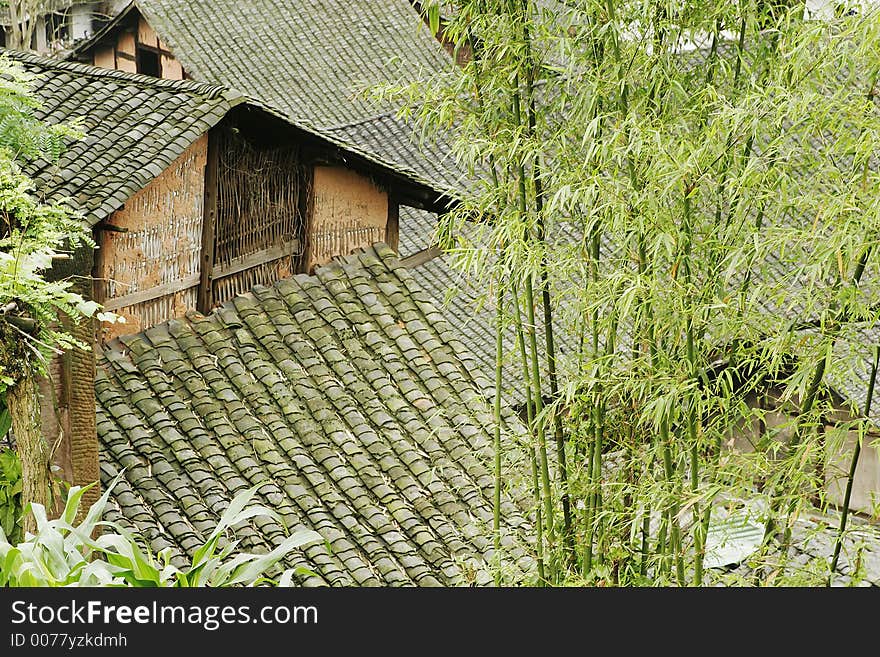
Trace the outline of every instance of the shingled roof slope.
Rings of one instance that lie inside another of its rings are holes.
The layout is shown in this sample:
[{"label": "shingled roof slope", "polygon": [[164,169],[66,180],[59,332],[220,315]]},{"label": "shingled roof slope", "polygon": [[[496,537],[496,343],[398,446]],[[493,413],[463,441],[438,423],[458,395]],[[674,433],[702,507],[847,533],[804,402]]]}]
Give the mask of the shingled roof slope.
[{"label": "shingled roof slope", "polygon": [[[486,297],[486,290],[452,265],[451,255],[443,253],[413,267],[410,271],[414,280],[451,317],[456,318],[458,328],[466,338],[468,346],[477,359],[479,366],[486,377],[494,377],[496,362],[496,314],[492,299]],[[400,250],[402,256],[411,256],[434,245],[438,220],[436,214],[412,208],[400,208]],[[510,322],[502,337],[505,357],[502,372],[502,393],[507,403],[515,406],[525,404],[518,344],[516,340],[514,326]],[[567,326],[561,308],[556,308],[553,325],[557,357],[560,361],[577,350],[577,337]],[[564,242],[578,243],[581,238],[571,226],[560,222],[555,233],[556,238]],[[545,341],[543,327],[540,321],[537,330],[539,352],[545,353]]]},{"label": "shingled roof slope", "polygon": [[[492,558],[493,418],[488,400],[489,384],[458,337],[386,245],[378,246],[318,269],[314,276],[299,275],[234,299],[207,317],[192,314],[127,338],[100,354],[96,386],[98,431],[102,453],[102,478],[105,486],[125,468],[109,517],[136,527],[157,550],[170,546],[175,555],[194,552],[236,492],[257,484],[262,501],[277,510],[290,528],[314,528],[328,543],[310,546],[284,565],[310,568],[304,584],[361,585],[445,585],[491,581],[485,563]],[[529,533],[527,496],[513,483],[503,496],[504,543],[513,572],[529,571],[533,560],[521,545]],[[238,531],[245,549],[262,550],[278,543],[285,535],[278,525],[256,519]],[[523,430],[515,415],[505,410],[505,440],[514,440]],[[511,462],[506,481],[515,482],[519,466]]]},{"label": "shingled roof slope", "polygon": [[301,127],[338,141],[339,145],[384,166],[388,166],[437,191],[457,195],[463,185],[461,172],[446,158],[443,146],[431,146],[424,155],[415,140],[411,123],[395,117],[395,106],[366,99],[362,91],[379,83],[416,81],[426,74],[453,67],[452,60],[431,35],[407,0],[322,0],[318,2],[302,0],[136,0],[94,38],[78,45],[75,52],[87,50],[134,9],[140,11],[192,78],[236,88],[269,110],[274,110]]},{"label": "shingled roof slope", "polygon": [[117,209],[133,194],[147,185],[200,136],[221,120],[231,108],[245,100],[240,94],[213,85],[184,81],[170,81],[70,62],[62,62],[19,52],[1,50],[4,55],[20,64],[35,77],[34,93],[41,106],[35,113],[37,118],[52,124],[79,119],[86,134],[84,139],[72,142],[57,163],[40,160],[28,164],[23,168],[35,180],[39,193],[51,202],[65,198],[92,223],[96,223]]}]

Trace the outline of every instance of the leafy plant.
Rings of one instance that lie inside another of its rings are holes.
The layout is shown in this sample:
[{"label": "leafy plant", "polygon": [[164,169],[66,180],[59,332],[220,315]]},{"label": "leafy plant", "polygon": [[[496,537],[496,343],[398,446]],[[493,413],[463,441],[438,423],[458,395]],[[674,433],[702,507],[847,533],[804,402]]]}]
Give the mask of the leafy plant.
[{"label": "leafy plant", "polygon": [[[48,360],[72,348],[89,349],[91,345],[75,339],[66,328],[86,317],[99,316],[99,305],[77,293],[72,279],[55,280],[50,274],[54,261],[69,258],[73,249],[94,247],[90,230],[83,218],[62,200],[49,203],[40,198],[34,181],[22,171],[22,164],[39,158],[54,163],[63,151],[66,140],[80,137],[81,133],[75,124],[48,125],[38,117],[39,105],[31,90],[34,78],[19,63],[0,55],[0,393],[4,395],[13,428],[22,469],[22,503],[38,502],[45,506],[49,504],[50,450],[40,430],[37,377],[45,373]],[[25,529],[32,529],[33,516],[25,516]],[[108,314],[103,317],[112,320],[116,317]]]},{"label": "leafy plant", "polygon": [[0,453],[0,530],[13,542],[20,540],[21,534],[21,516],[22,512],[21,499],[22,486],[20,462],[15,451],[11,449],[3,449]]},{"label": "leafy plant", "polygon": [[[164,550],[155,555],[141,544],[137,536],[116,523],[100,520],[116,482],[112,483],[79,524],[74,524],[82,497],[89,487],[71,487],[63,513],[58,519],[48,520],[43,505],[33,504],[30,508],[36,520],[36,533],[26,533],[23,542],[14,545],[0,530],[0,586],[38,586],[47,587],[70,586],[175,587],[252,585],[266,583],[290,586],[295,576],[308,573],[301,569],[285,570],[275,582],[265,574],[294,549],[322,540],[319,534],[309,530],[294,532],[273,550],[265,554],[235,553],[240,540],[230,540],[221,548],[222,538],[233,526],[256,516],[267,516],[283,525],[282,519],[272,510],[262,505],[249,505],[255,494],[256,486],[235,496],[204,544],[196,550],[189,565],[182,569],[172,564],[170,551]],[[97,530],[104,530],[100,536],[93,538]]]},{"label": "leafy plant", "polygon": [[0,395],[0,441],[7,437],[12,425],[12,420],[8,409],[4,397]]},{"label": "leafy plant", "polygon": [[[467,197],[440,221],[439,242],[496,307],[496,401],[502,396],[501,360],[516,357],[534,456],[535,553],[544,583],[597,582],[616,584],[704,585],[709,565],[722,500],[761,500],[767,509],[755,560],[767,563],[779,556],[783,573],[793,525],[807,504],[826,505],[824,459],[834,446],[823,427],[832,422],[863,435],[870,416],[863,365],[880,321],[880,292],[875,275],[880,219],[876,154],[880,145],[880,13],[870,5],[817,20],[802,3],[578,0],[546,3],[529,0],[427,0],[420,5],[432,30],[444,15],[443,40],[472,54],[463,65],[409,87],[378,90],[409,101],[403,111],[428,130],[452,132],[457,161],[480,178]],[[730,447],[753,429],[757,437],[751,451]],[[565,355],[555,347],[557,325],[571,338]],[[504,332],[516,334],[517,354],[504,353]],[[840,404],[832,393],[846,388],[851,403]],[[777,570],[770,567],[755,574],[759,582]],[[788,418],[770,427],[769,416]]]}]

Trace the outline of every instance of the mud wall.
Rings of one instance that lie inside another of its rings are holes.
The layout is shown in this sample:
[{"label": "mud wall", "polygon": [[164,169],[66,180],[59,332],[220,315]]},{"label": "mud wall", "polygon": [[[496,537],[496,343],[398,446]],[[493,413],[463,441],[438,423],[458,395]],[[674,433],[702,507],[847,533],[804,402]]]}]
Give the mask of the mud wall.
[{"label": "mud wall", "polygon": [[207,151],[207,135],[203,135],[187,149],[149,185],[133,196],[108,221],[112,229],[100,231],[96,271],[96,298],[108,309],[126,318],[126,324],[105,325],[103,338],[109,339],[118,335],[132,333],[184,314],[186,310],[195,308],[200,269],[201,242],[205,186],[204,173]]},{"label": "mud wall", "polygon": [[315,166],[313,181],[313,195],[306,240],[306,256],[304,270],[311,271],[315,266],[327,263],[335,256],[348,254],[359,248],[385,240],[389,214],[389,195],[367,178],[343,167]]}]

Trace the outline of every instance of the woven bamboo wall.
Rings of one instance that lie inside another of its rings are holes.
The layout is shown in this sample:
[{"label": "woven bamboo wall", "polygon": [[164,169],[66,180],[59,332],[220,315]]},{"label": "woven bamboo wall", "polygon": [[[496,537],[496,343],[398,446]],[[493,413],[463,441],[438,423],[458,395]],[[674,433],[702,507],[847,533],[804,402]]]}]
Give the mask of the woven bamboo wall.
[{"label": "woven bamboo wall", "polygon": [[[100,245],[96,266],[96,298],[115,312],[126,318],[126,324],[105,327],[105,337],[109,339],[117,335],[133,333],[171,318],[181,316],[189,307],[194,309],[200,268],[201,241],[204,198],[204,172],[207,150],[207,136],[203,135],[151,183],[128,200],[123,207],[112,215],[107,222],[128,232],[100,231]],[[157,289],[167,291],[151,299],[142,298]],[[139,293],[131,304],[125,302]]]},{"label": "woven bamboo wall", "polygon": [[228,128],[218,134],[218,172],[217,215],[214,233],[214,278],[212,286],[212,303],[217,305],[260,284],[270,284],[293,273],[302,253],[305,203],[311,184],[310,169],[302,164],[299,148],[289,146],[277,148],[255,146]]}]

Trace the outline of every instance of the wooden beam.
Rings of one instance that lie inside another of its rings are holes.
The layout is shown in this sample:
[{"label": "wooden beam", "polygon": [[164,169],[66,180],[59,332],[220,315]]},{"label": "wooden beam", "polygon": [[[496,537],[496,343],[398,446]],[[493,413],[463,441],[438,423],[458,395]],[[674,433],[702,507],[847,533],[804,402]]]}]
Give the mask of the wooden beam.
[{"label": "wooden beam", "polygon": [[218,187],[219,138],[218,127],[210,130],[208,135],[207,156],[205,171],[205,182],[203,224],[200,263],[200,277],[197,306],[198,311],[206,315],[210,313],[213,305],[213,285],[215,229],[217,217]]},{"label": "wooden beam", "polygon": [[235,274],[285,257],[290,256],[299,251],[300,240],[296,239],[282,243],[282,245],[268,248],[251,254],[233,259],[230,263],[220,266],[215,266],[212,272],[212,279],[215,280]]},{"label": "wooden beam", "polygon": [[[202,277],[200,273],[191,275],[185,278],[122,296],[108,299],[103,305],[106,310],[113,311],[180,292],[187,289],[200,285]],[[290,255],[298,249],[299,239],[286,242],[280,246],[269,248],[234,260],[227,265],[213,268],[211,277],[212,281],[221,278],[233,275],[242,271],[274,261]]]},{"label": "wooden beam", "polygon": [[388,195],[388,215],[385,234],[385,243],[396,252],[398,252],[399,242],[399,204],[396,198],[389,192]]},{"label": "wooden beam", "polygon": [[171,295],[196,286],[199,284],[200,274],[193,274],[185,278],[170,282],[143,290],[117,297],[110,298],[103,302],[104,309],[108,311],[115,311],[121,308],[127,307],[153,300],[162,297]]},{"label": "wooden beam", "polygon": [[414,268],[432,260],[437,257],[443,255],[443,251],[438,247],[429,247],[410,256],[400,259],[400,264],[408,268]]},{"label": "wooden beam", "polygon": [[303,214],[302,245],[302,253],[297,264],[296,269],[297,273],[311,273],[309,270],[312,246],[310,237],[314,221],[316,193],[315,188],[315,166],[313,163],[308,165],[308,170],[309,184],[305,186],[303,192],[305,213]]}]

